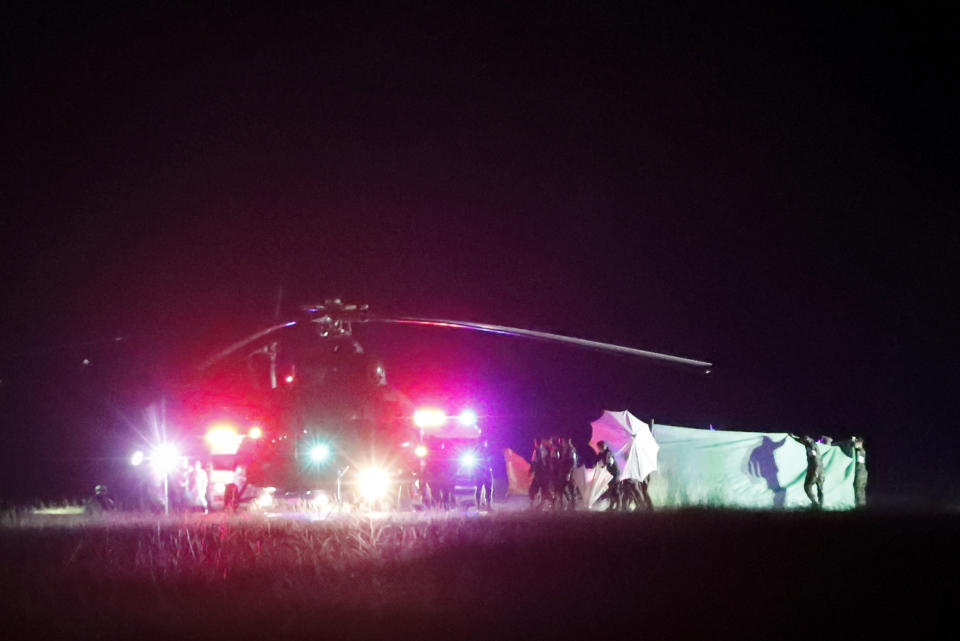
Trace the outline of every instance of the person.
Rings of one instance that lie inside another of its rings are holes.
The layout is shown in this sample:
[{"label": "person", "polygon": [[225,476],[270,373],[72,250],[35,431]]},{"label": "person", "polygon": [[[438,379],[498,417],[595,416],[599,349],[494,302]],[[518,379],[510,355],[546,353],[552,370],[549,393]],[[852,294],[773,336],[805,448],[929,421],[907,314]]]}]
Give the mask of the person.
[{"label": "person", "polygon": [[473,474],[475,486],[475,499],[477,512],[481,511],[482,502],[481,499],[484,499],[485,509],[492,512],[493,486],[493,473],[491,465],[492,463],[488,443],[485,439],[476,451],[476,456],[477,460],[473,469]]},{"label": "person", "polygon": [[441,439],[431,438],[428,441],[430,452],[425,463],[424,473],[429,495],[428,506],[439,510],[446,510],[453,506],[453,475],[456,471],[450,472],[451,463],[446,445]]},{"label": "person", "polygon": [[605,468],[612,478],[608,483],[608,488],[605,494],[608,494],[610,503],[607,510],[618,510],[621,506],[620,479],[621,472],[615,456],[604,441],[599,441],[597,444],[599,448],[598,457],[598,464]]},{"label": "person", "polygon": [[866,504],[866,492],[867,478],[866,455],[863,438],[859,436],[852,437],[853,449],[853,453],[855,461],[854,481],[855,503],[856,507],[864,507]]},{"label": "person", "polygon": [[647,490],[649,476],[642,481],[635,479],[625,479],[620,482],[621,498],[621,505],[623,509],[627,509],[631,504],[635,510],[645,509],[646,510],[653,510],[653,505]]},{"label": "person", "polygon": [[535,507],[534,503],[538,494],[540,495],[540,503],[536,506],[540,508],[549,497],[550,491],[549,467],[550,451],[548,441],[537,437],[534,441],[534,448],[531,458],[531,463],[529,474],[533,476],[529,491],[530,505],[531,509]]},{"label": "person", "polygon": [[201,461],[197,458],[188,478],[186,492],[188,499],[189,506],[192,511],[201,511],[205,513],[209,512],[207,497],[208,481],[209,477]]},{"label": "person", "polygon": [[562,437],[558,438],[559,446],[558,479],[558,493],[560,497],[560,508],[574,510],[578,499],[579,490],[574,480],[574,470],[579,466],[579,456],[569,437]]},{"label": "person", "polygon": [[790,433],[792,438],[805,447],[807,460],[807,470],[803,489],[814,507],[823,508],[824,490],[824,476],[822,459],[817,441],[806,435],[802,437]]},{"label": "person", "polygon": [[549,498],[550,509],[555,510],[563,507],[563,489],[561,453],[561,443],[562,437],[554,436],[547,440],[549,448],[548,468]]},{"label": "person", "polygon": [[116,508],[115,502],[109,494],[107,486],[103,484],[97,484],[94,489],[94,494],[92,498],[87,500],[85,507],[86,513],[100,513],[106,511],[110,511]]}]

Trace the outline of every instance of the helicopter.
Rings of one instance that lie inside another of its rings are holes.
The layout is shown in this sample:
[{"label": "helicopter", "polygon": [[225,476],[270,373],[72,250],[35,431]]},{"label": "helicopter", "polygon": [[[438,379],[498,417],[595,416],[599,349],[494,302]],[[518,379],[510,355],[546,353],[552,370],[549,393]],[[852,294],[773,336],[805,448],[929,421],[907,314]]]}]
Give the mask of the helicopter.
[{"label": "helicopter", "polygon": [[268,510],[284,497],[329,506],[402,507],[430,502],[430,485],[424,481],[428,458],[442,456],[452,459],[454,466],[468,466],[473,458],[468,444],[487,436],[473,409],[461,407],[458,413],[436,408],[418,408],[410,398],[388,383],[384,363],[366,352],[353,333],[355,324],[407,325],[473,331],[544,341],[634,356],[708,372],[713,366],[709,362],[613,344],[533,330],[457,320],[374,315],[367,305],[344,304],[340,298],[301,306],[297,316],[265,328],[226,347],[199,364],[194,381],[177,389],[166,411],[169,424],[178,426],[178,433],[156,445],[151,454],[135,453],[136,465],[148,460],[155,479],[164,478],[164,506],[169,508],[169,476],[188,459],[202,462],[208,469],[213,503],[230,510],[244,504]]}]

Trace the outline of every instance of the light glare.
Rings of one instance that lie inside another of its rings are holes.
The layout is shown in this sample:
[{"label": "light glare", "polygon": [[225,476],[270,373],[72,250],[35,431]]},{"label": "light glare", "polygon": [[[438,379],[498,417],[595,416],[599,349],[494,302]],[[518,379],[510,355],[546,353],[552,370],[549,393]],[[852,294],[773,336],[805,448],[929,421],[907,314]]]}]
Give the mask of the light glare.
[{"label": "light glare", "polygon": [[227,425],[217,425],[208,430],[205,437],[207,443],[210,448],[212,454],[235,454],[239,448],[241,437],[233,426]]},{"label": "light glare", "polygon": [[461,425],[468,426],[472,426],[477,425],[478,417],[475,411],[471,409],[464,409],[460,414],[458,418]]},{"label": "light glare", "polygon": [[386,495],[389,483],[389,476],[385,470],[378,468],[369,468],[360,472],[359,479],[359,492],[364,499],[371,500],[381,498]]},{"label": "light glare", "polygon": [[163,443],[155,449],[151,458],[154,466],[159,473],[168,473],[176,467],[180,457],[180,453],[176,447],[169,443]]},{"label": "light glare", "polygon": [[130,461],[131,465],[136,467],[142,464],[144,460],[144,454],[141,450],[137,450],[131,455]]},{"label": "light glare", "polygon": [[330,455],[330,449],[328,445],[322,443],[313,446],[310,450],[309,455],[312,461],[316,463],[321,463],[327,460]]},{"label": "light glare", "polygon": [[436,408],[422,408],[415,411],[414,416],[414,422],[418,427],[425,428],[434,428],[443,426],[446,422],[447,418],[445,413],[441,410]]}]

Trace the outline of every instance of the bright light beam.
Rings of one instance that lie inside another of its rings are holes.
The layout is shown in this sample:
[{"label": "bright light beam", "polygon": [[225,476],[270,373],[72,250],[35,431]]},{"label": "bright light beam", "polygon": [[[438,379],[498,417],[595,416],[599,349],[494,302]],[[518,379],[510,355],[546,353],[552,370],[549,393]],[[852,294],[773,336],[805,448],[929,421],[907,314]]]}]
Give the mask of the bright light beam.
[{"label": "bright light beam", "polygon": [[421,428],[435,428],[443,426],[447,422],[447,417],[444,411],[436,408],[420,408],[415,411],[414,416],[414,423]]},{"label": "bright light beam", "polygon": [[476,426],[478,419],[477,413],[473,410],[468,408],[461,411],[461,412],[458,418],[459,424],[466,426]]},{"label": "bright light beam", "polygon": [[466,452],[461,455],[459,459],[461,466],[467,469],[471,469],[475,467],[478,461],[475,452]]},{"label": "bright light beam", "polygon": [[315,463],[323,463],[330,457],[330,448],[327,444],[321,443],[312,447],[309,452],[310,459]]},{"label": "bright light beam", "polygon": [[387,492],[389,483],[389,476],[385,470],[377,468],[370,468],[360,472],[359,479],[359,491],[362,497],[367,500],[373,500],[381,498],[385,496]]}]

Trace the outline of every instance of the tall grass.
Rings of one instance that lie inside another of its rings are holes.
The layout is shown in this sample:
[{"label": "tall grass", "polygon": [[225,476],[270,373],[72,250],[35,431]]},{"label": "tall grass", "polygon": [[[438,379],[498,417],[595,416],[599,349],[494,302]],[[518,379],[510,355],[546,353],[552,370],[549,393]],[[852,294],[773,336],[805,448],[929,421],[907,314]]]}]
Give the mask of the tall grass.
[{"label": "tall grass", "polygon": [[[745,622],[793,617],[812,585],[822,600],[850,599],[860,589],[861,600],[884,594],[886,582],[867,580],[861,568],[883,567],[894,580],[917,570],[915,563],[894,555],[906,547],[927,555],[951,548],[960,528],[956,517],[917,521],[857,514],[738,513],[694,510],[648,514],[543,514],[346,516],[325,521],[273,520],[257,515],[186,515],[171,517],[110,513],[94,517],[41,518],[24,512],[6,519],[0,530],[0,562],[5,590],[0,613],[5,638],[47,636],[51,638],[130,638],[134,633],[177,638],[385,638],[425,629],[435,638],[529,638],[531,620],[542,633],[592,636],[597,614],[623,608],[656,620],[658,628],[723,638],[727,633],[716,617]],[[629,633],[633,618],[612,620],[611,630]],[[926,564],[925,570],[951,577],[945,565]]]}]

